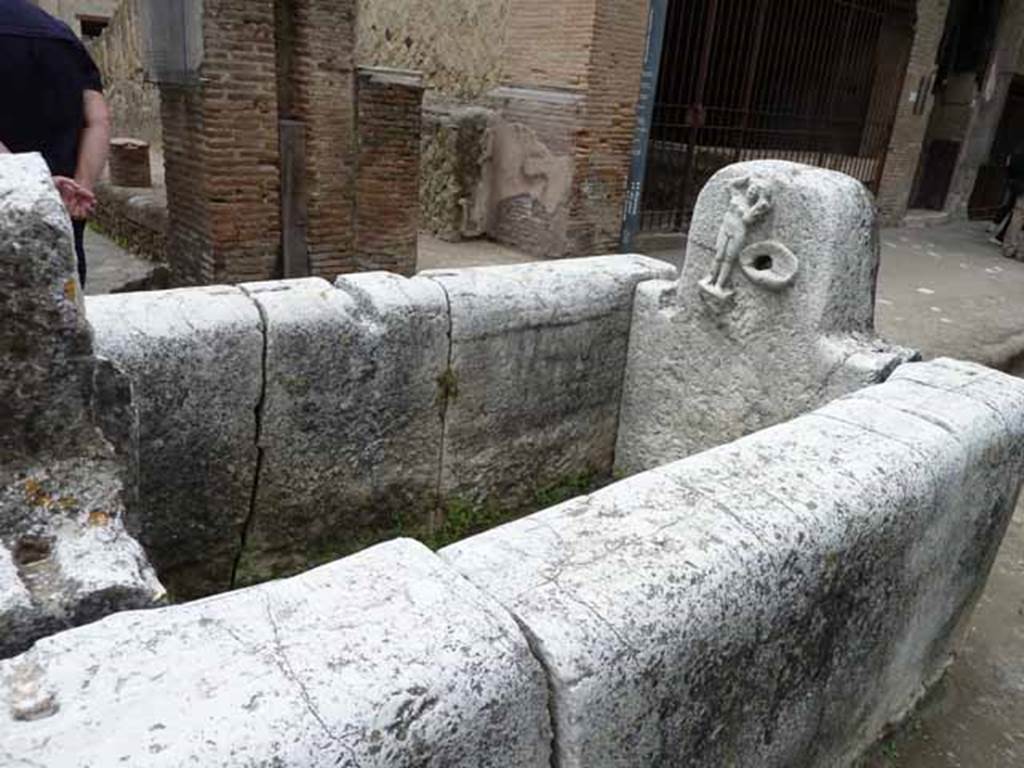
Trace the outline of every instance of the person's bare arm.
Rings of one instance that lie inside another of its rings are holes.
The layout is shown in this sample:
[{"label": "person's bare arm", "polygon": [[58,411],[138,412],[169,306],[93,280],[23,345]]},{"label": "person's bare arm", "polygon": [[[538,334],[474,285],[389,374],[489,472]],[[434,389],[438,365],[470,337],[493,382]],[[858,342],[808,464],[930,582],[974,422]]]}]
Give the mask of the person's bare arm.
[{"label": "person's bare arm", "polygon": [[97,91],[87,90],[83,92],[85,126],[82,133],[74,181],[87,191],[92,192],[107,162],[111,130],[109,109],[102,94]]},{"label": "person's bare arm", "polygon": [[10,153],[9,152],[8,148],[2,143],[4,142],[0,142],[0,154]]}]

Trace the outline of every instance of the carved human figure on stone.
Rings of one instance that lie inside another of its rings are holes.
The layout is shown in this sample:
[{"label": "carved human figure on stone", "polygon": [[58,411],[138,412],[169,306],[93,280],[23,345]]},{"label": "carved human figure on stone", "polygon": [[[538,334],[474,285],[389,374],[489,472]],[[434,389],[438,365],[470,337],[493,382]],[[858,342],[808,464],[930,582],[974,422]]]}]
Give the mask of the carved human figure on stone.
[{"label": "carved human figure on stone", "polygon": [[733,292],[728,289],[728,282],[737,260],[746,242],[750,227],[766,215],[772,208],[771,192],[768,184],[755,177],[745,176],[730,182],[730,202],[719,231],[716,244],[716,253],[711,272],[700,284],[702,290],[718,299],[730,298]]}]

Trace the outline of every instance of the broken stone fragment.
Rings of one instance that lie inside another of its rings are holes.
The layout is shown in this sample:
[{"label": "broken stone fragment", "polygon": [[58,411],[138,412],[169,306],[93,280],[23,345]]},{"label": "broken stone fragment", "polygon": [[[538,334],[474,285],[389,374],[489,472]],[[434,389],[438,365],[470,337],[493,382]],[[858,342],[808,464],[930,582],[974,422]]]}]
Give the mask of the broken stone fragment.
[{"label": "broken stone fragment", "polygon": [[124,531],[126,504],[135,500],[135,414],[131,401],[131,386],[107,363],[93,356],[90,332],[84,320],[68,219],[43,159],[37,155],[0,155],[0,372],[0,657],[19,652],[46,634],[97,619],[120,610],[152,606],[163,600],[164,592],[139,545]]}]

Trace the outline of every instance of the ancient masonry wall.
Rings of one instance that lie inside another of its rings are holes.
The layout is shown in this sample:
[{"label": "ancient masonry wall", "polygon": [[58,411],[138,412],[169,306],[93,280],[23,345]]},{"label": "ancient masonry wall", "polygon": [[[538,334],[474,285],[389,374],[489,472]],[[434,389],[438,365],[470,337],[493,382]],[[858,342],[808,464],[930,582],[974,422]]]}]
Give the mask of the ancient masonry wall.
[{"label": "ancient masonry wall", "polygon": [[162,143],[162,126],[160,116],[159,92],[156,85],[146,82],[142,49],[143,42],[139,0],[124,0],[117,9],[102,36],[87,47],[103,75],[105,94],[111,110],[113,134],[141,139],[158,148]]},{"label": "ancient masonry wall", "polygon": [[395,540],[300,576],[173,608],[124,614],[41,640],[25,655],[0,662],[0,682],[7,705],[0,712],[0,758],[52,764],[71,756],[82,766],[124,761],[134,765],[247,762],[403,765],[424,761],[457,768],[492,766],[607,768],[631,764],[847,766],[912,707],[945,670],[989,572],[1018,496],[1024,451],[1024,383],[975,365],[938,361],[902,367],[891,380],[771,430],[640,475],[434,553],[407,539]]},{"label": "ancient masonry wall", "polygon": [[[273,278],[283,273],[281,238],[282,156],[296,159],[301,189],[284,195],[301,234],[298,259],[312,275],[328,278],[369,268],[387,268],[409,273],[415,269],[417,216],[420,84],[381,74],[360,79],[354,61],[356,10],[353,0],[209,0],[202,5],[203,57],[198,73],[186,84],[161,84],[169,226],[168,256],[178,284],[235,283]],[[303,137],[300,149],[282,146],[281,119],[300,123]],[[387,194],[382,186],[399,178],[402,182]],[[360,192],[368,196],[361,209],[357,199]],[[367,125],[358,124],[363,110]]]},{"label": "ancient masonry wall", "polygon": [[357,202],[355,230],[355,268],[337,271],[380,269],[410,276],[415,272],[420,215],[417,204],[420,198],[420,146],[422,139],[422,86],[419,74],[392,70],[360,68],[358,85],[358,153],[355,192]]},{"label": "ancient masonry wall", "polygon": [[511,0],[363,0],[359,3],[357,61],[361,65],[413,70],[423,73],[425,87],[444,98],[466,101],[479,99],[500,82]]},{"label": "ancient masonry wall", "polygon": [[411,279],[381,272],[340,277],[334,287],[319,278],[89,298],[87,308],[99,353],[112,360],[132,378],[140,420],[140,514],[129,522],[173,595],[194,597],[296,571],[405,531],[429,538],[443,531],[449,514],[506,514],[527,508],[539,491],[584,477],[611,474],[635,286],[641,281],[675,276],[672,266],[638,255],[542,264],[424,273]]},{"label": "ancient masonry wall", "polygon": [[355,64],[356,0],[289,0],[279,3],[278,13],[290,14],[291,40],[279,40],[279,45],[291,45],[288,70],[278,74],[284,90],[289,91],[287,103],[281,105],[281,116],[298,120],[305,124],[305,160],[308,252],[311,274],[331,278],[342,272],[354,271],[357,146],[356,68]]},{"label": "ancient masonry wall", "polygon": [[886,163],[877,197],[883,224],[898,225],[906,212],[916,175],[934,101],[931,89],[936,71],[936,59],[949,8],[949,0],[918,0],[915,34],[886,159]]},{"label": "ancient masonry wall", "polygon": [[199,81],[191,85],[162,86],[161,111],[164,124],[166,180],[170,217],[168,250],[176,283],[195,284],[263,279],[276,273],[280,238],[276,72],[274,10],[272,0],[204,0],[203,33],[205,54]]},{"label": "ancient masonry wall", "polygon": [[[557,111],[559,121],[569,118],[568,179],[550,179],[551,185],[566,191],[557,204],[539,204],[535,190],[490,189],[491,236],[548,257],[617,250],[643,56],[646,39],[647,3],[615,3],[608,0],[575,0],[555,6],[539,0],[512,0],[505,63],[502,74],[505,87],[494,93],[500,117],[516,128],[516,142],[508,146],[496,142],[490,158],[513,153],[524,156],[523,167],[510,169],[529,180],[532,166],[543,167],[544,154],[558,154],[557,148],[545,146],[543,135],[550,130],[550,100],[558,98],[574,107]],[[499,184],[508,178],[509,168],[495,168],[490,171]],[[535,111],[525,105],[531,100],[538,102]],[[511,103],[519,109],[503,111]]]}]

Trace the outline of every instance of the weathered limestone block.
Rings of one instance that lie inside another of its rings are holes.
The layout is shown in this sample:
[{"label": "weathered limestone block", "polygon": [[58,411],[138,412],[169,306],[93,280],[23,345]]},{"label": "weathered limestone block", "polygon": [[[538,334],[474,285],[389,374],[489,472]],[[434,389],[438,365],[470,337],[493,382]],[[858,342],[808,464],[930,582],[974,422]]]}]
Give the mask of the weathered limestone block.
[{"label": "weathered limestone block", "polygon": [[562,768],[647,765],[844,766],[906,712],[943,670],[984,583],[1017,500],[1024,463],[1024,381],[978,367],[944,361],[900,367],[890,382],[858,392],[802,418],[636,477],[445,549],[440,555],[512,611],[550,675],[558,759]]},{"label": "weathered limestone block", "polygon": [[286,573],[360,549],[373,541],[403,532],[424,532],[436,507],[442,429],[443,377],[448,361],[448,319],[444,291],[432,281],[380,272],[340,277],[334,287],[319,278],[243,285],[260,310],[267,328],[266,390],[260,410],[260,469],[255,505],[236,579],[243,584]]},{"label": "weathered limestone block", "polygon": [[551,739],[545,677],[513,620],[497,603],[464,580],[418,543],[400,539],[294,578],[163,610],[118,615],[90,627],[49,637],[26,655],[0,663],[0,763],[6,766],[60,765],[67,768],[126,765],[154,768],[184,766],[325,766],[468,768],[537,768],[548,765]]},{"label": "weathered limestone block", "polygon": [[130,387],[93,354],[91,337],[83,315],[69,221],[43,159],[37,155],[0,155],[0,462],[0,658],[22,651],[45,634],[94,620],[119,610],[150,606],[162,600],[164,592],[138,545],[124,531],[125,503],[134,499],[134,418]]},{"label": "weathered limestone block", "polygon": [[675,276],[673,266],[644,256],[624,255],[509,266],[420,273],[443,285],[450,305],[452,346],[442,472],[442,495],[476,502],[489,500],[510,508],[529,501],[538,489],[586,473],[607,473],[611,470],[634,293],[638,282]]},{"label": "weathered limestone block", "polygon": [[852,390],[883,381],[895,367],[917,355],[873,339],[874,300],[879,248],[872,198],[858,181],[839,173],[781,161],[758,161],[729,166],[715,175],[701,193],[690,230],[686,262],[678,282],[651,282],[638,289],[632,327],[616,463],[625,472],[636,472],[673,461],[800,415]]},{"label": "weathered limestone block", "polygon": [[128,520],[130,530],[139,538],[167,586],[176,597],[192,598],[228,588],[249,514],[257,464],[256,413],[262,390],[263,333],[258,309],[240,288],[220,286],[88,298],[86,305],[98,353],[112,360],[132,380],[139,413],[140,499],[139,512]]}]

